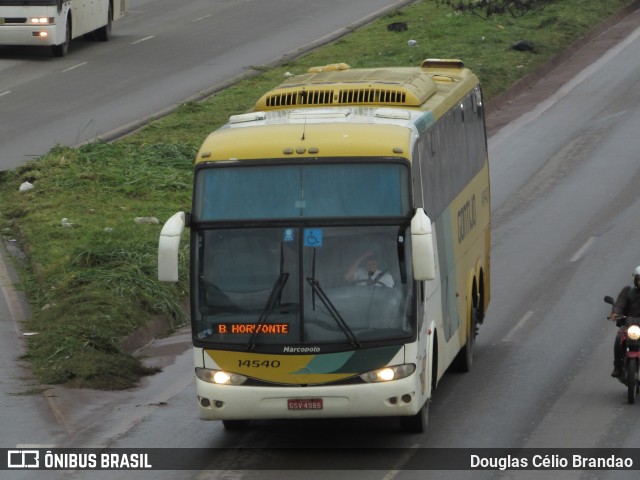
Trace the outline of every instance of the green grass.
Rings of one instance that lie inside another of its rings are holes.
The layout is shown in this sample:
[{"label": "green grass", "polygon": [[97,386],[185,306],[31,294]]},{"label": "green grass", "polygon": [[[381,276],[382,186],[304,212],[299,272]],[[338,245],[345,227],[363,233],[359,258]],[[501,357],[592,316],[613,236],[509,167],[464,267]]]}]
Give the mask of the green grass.
[{"label": "green grass", "polygon": [[[58,146],[41,158],[0,175],[0,231],[6,239],[16,239],[27,256],[20,273],[34,313],[23,329],[39,334],[29,337],[27,355],[40,382],[109,389],[126,388],[136,384],[141,375],[153,373],[122,348],[122,339],[158,315],[171,319],[175,327],[188,321],[183,307],[187,293],[187,242],[183,241],[181,280],[177,285],[160,284],[156,279],[157,242],[162,223],[177,210],[190,210],[193,157],[206,135],[226,121],[230,114],[247,111],[263,92],[284,80],[284,72],[303,73],[311,66],[345,61],[353,67],[416,65],[425,58],[460,58],[481,77],[486,99],[493,97],[567,47],[596,24],[631,2],[627,0],[560,0],[518,18],[496,15],[487,20],[471,14],[457,15],[452,8],[434,0],[425,0],[393,13],[305,56],[276,67],[253,66],[258,75],[243,80],[202,103],[186,103],[168,116],[113,144],[97,143],[77,148]],[[535,52],[517,52],[509,47],[522,38],[534,43]],[[408,22],[407,32],[387,32],[386,24],[397,21]],[[159,224],[135,223],[136,217],[158,217]],[[19,193],[19,185],[29,180],[36,188]],[[73,226],[61,226],[63,217]],[[407,46],[410,39],[416,40],[417,46]]]}]

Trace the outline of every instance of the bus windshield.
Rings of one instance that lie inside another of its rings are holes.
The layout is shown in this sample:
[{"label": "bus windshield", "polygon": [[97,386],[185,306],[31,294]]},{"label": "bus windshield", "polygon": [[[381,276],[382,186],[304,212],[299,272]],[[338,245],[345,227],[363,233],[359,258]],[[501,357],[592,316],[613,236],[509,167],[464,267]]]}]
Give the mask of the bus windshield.
[{"label": "bus windshield", "polygon": [[412,306],[413,288],[407,226],[312,226],[292,225],[245,228],[205,229],[195,230],[194,271],[194,336],[202,343],[221,344],[236,349],[299,345],[330,344],[344,349],[357,348],[367,342],[377,342],[410,338],[415,332],[415,323]]},{"label": "bus windshield", "polygon": [[218,165],[201,168],[196,174],[194,220],[198,222],[217,221],[234,221],[252,219],[378,217],[405,217],[409,215],[409,167],[402,163],[339,163],[310,164],[260,165],[250,162],[248,166]]}]

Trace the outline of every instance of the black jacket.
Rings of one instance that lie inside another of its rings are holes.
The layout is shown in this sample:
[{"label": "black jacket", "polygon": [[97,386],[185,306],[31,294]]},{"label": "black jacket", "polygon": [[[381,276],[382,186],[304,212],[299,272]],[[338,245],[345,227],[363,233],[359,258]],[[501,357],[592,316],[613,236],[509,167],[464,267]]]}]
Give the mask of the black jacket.
[{"label": "black jacket", "polygon": [[612,311],[619,315],[634,317],[640,317],[640,292],[636,286],[626,286],[621,290],[613,307]]}]

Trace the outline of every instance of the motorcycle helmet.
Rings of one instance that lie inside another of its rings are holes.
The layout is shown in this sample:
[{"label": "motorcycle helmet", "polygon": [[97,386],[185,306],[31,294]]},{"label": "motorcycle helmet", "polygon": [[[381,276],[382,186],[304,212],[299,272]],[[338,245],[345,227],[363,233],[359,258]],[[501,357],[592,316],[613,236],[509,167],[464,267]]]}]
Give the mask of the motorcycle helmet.
[{"label": "motorcycle helmet", "polygon": [[633,272],[632,277],[640,276],[640,266],[639,266],[635,268]]}]

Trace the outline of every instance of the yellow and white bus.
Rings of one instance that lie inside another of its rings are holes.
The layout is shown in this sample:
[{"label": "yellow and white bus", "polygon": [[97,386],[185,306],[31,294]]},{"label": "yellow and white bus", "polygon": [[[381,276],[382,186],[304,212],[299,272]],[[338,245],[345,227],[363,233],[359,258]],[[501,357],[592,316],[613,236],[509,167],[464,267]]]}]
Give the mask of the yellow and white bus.
[{"label": "yellow and white bus", "polygon": [[328,65],[291,78],[263,96],[252,112],[233,116],[225,126],[207,136],[196,157],[192,213],[177,212],[164,224],[159,243],[159,280],[178,280],[178,247],[185,226],[190,226],[191,309],[198,405],[201,419],[223,421],[226,428],[237,428],[252,419],[321,418],[395,416],[406,431],[423,432],[436,383],[455,360],[465,371],[472,367],[478,325],[482,323],[489,303],[490,200],[489,175],[482,96],[478,78],[458,60],[425,60],[419,67],[352,69],[345,64]]},{"label": "yellow and white bus", "polygon": [[127,12],[129,0],[0,0],[0,45],[45,46],[51,48],[53,55],[61,57],[67,54],[70,41],[78,37],[89,34],[99,41],[108,41],[111,37],[112,22],[122,18]]}]

